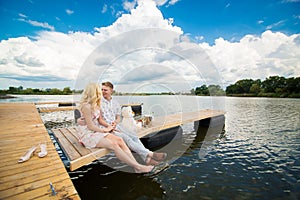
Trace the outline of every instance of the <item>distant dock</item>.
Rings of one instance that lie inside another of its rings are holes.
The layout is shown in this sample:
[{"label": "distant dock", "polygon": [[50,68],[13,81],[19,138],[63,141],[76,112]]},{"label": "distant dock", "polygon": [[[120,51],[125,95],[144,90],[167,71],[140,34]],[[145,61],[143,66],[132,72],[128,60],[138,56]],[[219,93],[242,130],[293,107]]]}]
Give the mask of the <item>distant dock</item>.
[{"label": "distant dock", "polygon": [[[41,119],[34,103],[4,103],[0,105],[0,138],[0,158],[1,160],[0,165],[1,169],[0,174],[0,199],[80,199],[78,194],[67,172],[65,167],[58,154]],[[38,148],[33,157],[29,160],[23,163],[18,163],[19,158],[27,152],[32,146],[38,145],[41,143],[46,143],[48,154],[45,158],[40,158],[36,155],[40,150]]]}]

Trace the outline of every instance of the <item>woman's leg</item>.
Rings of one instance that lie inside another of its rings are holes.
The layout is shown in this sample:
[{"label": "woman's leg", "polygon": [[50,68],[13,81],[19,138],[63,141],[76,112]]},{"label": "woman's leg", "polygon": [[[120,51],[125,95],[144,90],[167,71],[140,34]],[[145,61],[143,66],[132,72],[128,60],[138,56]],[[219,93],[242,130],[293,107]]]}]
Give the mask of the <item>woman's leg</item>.
[{"label": "woman's leg", "polygon": [[[146,149],[137,136],[133,136],[126,133],[120,132],[115,132],[114,134],[119,137],[121,137],[129,148],[131,150],[138,154],[143,159],[141,160],[146,161],[147,155],[149,155],[150,151],[147,149]],[[151,155],[150,155],[151,157],[153,156]]]},{"label": "woman's leg", "polygon": [[129,149],[126,145],[122,139],[112,134],[110,134],[103,138],[98,142],[97,147],[102,147],[114,150],[114,151],[116,155],[120,160],[124,162],[130,166],[134,167],[135,171],[139,173],[148,172],[152,170],[153,168],[153,166],[147,166],[139,164],[134,158],[131,153]]},{"label": "woman's leg", "polygon": [[132,159],[136,161],[136,160],[133,155],[127,143],[125,143],[124,139],[122,137],[118,137],[119,140],[118,143],[121,149]]}]

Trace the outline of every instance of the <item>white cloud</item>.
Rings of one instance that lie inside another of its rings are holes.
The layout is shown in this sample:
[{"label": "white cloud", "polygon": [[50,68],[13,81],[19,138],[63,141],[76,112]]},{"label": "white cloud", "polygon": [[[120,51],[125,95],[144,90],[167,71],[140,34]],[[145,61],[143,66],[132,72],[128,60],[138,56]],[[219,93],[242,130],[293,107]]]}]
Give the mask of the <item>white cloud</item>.
[{"label": "white cloud", "polygon": [[[58,79],[75,80],[79,69],[86,58],[93,48],[91,36],[86,33],[74,33],[66,34],[55,32],[43,31],[33,41],[26,37],[13,38],[1,41],[0,46],[0,60],[4,60],[6,62],[0,62],[0,78],[4,77],[7,79],[1,79],[1,87],[8,88],[9,84],[14,83],[18,80],[20,76],[32,77],[33,80],[37,76],[45,76],[45,79],[50,76]],[[35,87],[36,82],[31,84],[35,85],[28,85],[25,81],[21,81],[17,84],[29,87]],[[47,87],[55,87],[56,82],[49,82]],[[6,80],[10,77],[13,77],[9,80]]]},{"label": "white cloud", "polygon": [[69,15],[71,15],[75,12],[73,10],[67,9],[66,8],[66,13]]},{"label": "white cloud", "polygon": [[54,26],[49,25],[47,22],[40,22],[28,19],[22,18],[21,18],[17,20],[25,22],[33,26],[40,27],[51,30],[52,31],[56,30],[55,29]]},{"label": "white cloud", "polygon": [[167,0],[154,0],[156,4],[156,5],[160,6],[164,5],[169,1]]},{"label": "white cloud", "polygon": [[137,1],[138,0],[135,0],[131,2],[129,1],[125,1],[123,4],[123,6],[124,10],[128,11],[132,11],[130,10],[134,9],[135,5],[136,7]]},{"label": "white cloud", "polygon": [[300,0],[282,0],[281,3],[293,3],[300,2]]},{"label": "white cloud", "polygon": [[181,0],[170,0],[169,3],[169,5],[175,5],[176,3],[180,1]]},{"label": "white cloud", "polygon": [[95,28],[96,32],[95,35],[99,38],[103,38],[107,39],[109,38],[125,32],[137,29],[148,28],[159,28],[171,30],[176,32],[183,33],[180,28],[172,25],[169,20],[163,18],[162,13],[157,9],[156,5],[153,1],[149,0],[140,0],[137,7],[135,9],[131,10],[131,14],[124,14],[119,18],[110,26],[106,27]]},{"label": "white cloud", "polygon": [[285,20],[281,20],[277,22],[267,26],[266,29],[268,30],[273,28],[276,27],[283,25],[285,22]]},{"label": "white cloud", "polygon": [[167,6],[174,5],[180,1],[181,0],[154,0],[156,4],[156,5],[161,6],[166,5]]},{"label": "white cloud", "polygon": [[260,20],[256,23],[261,24],[265,23],[264,22],[263,20]]},{"label": "white cloud", "polygon": [[206,49],[211,58],[216,65],[225,82],[228,83],[233,83],[238,80],[248,78],[265,80],[264,79],[272,75],[291,76],[295,77],[300,76],[300,34],[296,34],[291,36],[288,36],[282,33],[278,32],[265,31],[261,36],[247,35],[242,38],[239,42],[232,43],[221,38],[217,39],[214,46],[210,46],[206,44],[200,44],[200,46]]},{"label": "white cloud", "polygon": [[[135,8],[131,10],[130,14],[122,14],[111,26],[95,28],[95,33],[75,32],[63,33],[52,31],[42,31],[33,40],[26,37],[13,38],[0,41],[0,84],[3,89],[9,86],[40,87],[73,87],[81,76],[91,80],[98,79],[101,75],[96,70],[104,70],[105,78],[114,82],[124,91],[134,88],[142,90],[143,85],[150,86],[155,83],[171,90],[186,90],[190,87],[205,83],[215,84],[217,74],[227,85],[244,78],[263,79],[271,75],[292,76],[300,76],[300,33],[289,36],[279,32],[266,31],[260,35],[247,35],[237,42],[226,41],[222,38],[216,39],[214,45],[210,45],[201,41],[203,36],[198,37],[199,44],[192,43],[180,27],[173,26],[173,19],[164,19],[162,14],[157,7],[158,3],[150,0],[140,0]],[[47,23],[31,23],[37,25],[47,27]],[[24,16],[19,15],[23,21],[31,22]],[[160,38],[154,35],[161,30],[165,30],[160,33]],[[215,69],[210,66],[210,60],[214,63]],[[94,66],[95,70],[84,69]],[[167,4],[168,1],[160,1],[161,4]],[[134,4],[123,5],[129,8]],[[104,47],[105,51],[96,52]],[[54,30],[50,25],[47,29]],[[198,66],[194,63],[202,63]]]},{"label": "white cloud", "polygon": [[107,4],[103,4],[105,5],[102,7],[101,13],[106,13],[107,11]]},{"label": "white cloud", "polygon": [[195,36],[195,39],[198,41],[200,41],[204,39],[204,36]]},{"label": "white cloud", "polygon": [[18,15],[22,18],[26,18],[28,17],[24,14],[20,13]]},{"label": "white cloud", "polygon": [[300,15],[294,15],[293,17],[296,19],[300,19]]}]

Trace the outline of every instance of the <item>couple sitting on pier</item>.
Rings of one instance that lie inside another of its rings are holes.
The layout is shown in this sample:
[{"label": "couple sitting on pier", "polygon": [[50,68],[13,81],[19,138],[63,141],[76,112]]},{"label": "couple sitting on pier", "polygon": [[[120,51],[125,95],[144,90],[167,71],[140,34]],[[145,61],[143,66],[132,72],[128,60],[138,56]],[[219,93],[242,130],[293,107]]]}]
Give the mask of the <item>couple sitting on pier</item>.
[{"label": "couple sitting on pier", "polygon": [[[92,83],[88,84],[83,92],[80,103],[80,109],[82,117],[77,120],[79,127],[81,136],[80,141],[86,148],[106,148],[114,151],[116,156],[122,161],[133,167],[136,173],[146,173],[152,171],[155,165],[157,165],[167,157],[166,153],[161,153],[153,152],[144,147],[144,146],[135,134],[128,134],[120,131],[119,126],[121,119],[121,108],[118,102],[112,98],[113,88],[113,84],[109,82],[104,82],[101,89],[98,83]],[[141,156],[141,158],[145,161],[145,165],[139,164],[132,155],[131,150],[132,150]]]}]

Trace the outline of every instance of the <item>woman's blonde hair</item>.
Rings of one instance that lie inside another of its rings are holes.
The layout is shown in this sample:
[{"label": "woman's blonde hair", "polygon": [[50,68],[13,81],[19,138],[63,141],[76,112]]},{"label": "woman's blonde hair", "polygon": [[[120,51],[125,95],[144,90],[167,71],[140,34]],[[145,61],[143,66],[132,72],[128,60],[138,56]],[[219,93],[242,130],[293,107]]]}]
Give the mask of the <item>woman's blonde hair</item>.
[{"label": "woman's blonde hair", "polygon": [[100,105],[102,94],[101,88],[100,88],[99,84],[95,83],[89,83],[84,90],[82,94],[82,96],[80,102],[80,110],[82,106],[87,103],[91,105],[92,110],[95,111],[97,108],[100,109]]}]

